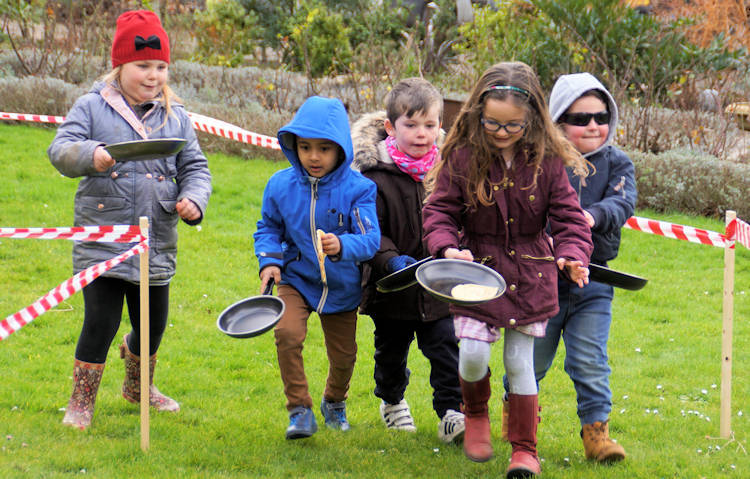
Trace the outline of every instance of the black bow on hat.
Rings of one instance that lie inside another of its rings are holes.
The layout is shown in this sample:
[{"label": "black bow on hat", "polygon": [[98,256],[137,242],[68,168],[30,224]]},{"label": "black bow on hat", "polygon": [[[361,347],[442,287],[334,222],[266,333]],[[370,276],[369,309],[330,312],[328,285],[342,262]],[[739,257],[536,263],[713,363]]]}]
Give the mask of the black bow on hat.
[{"label": "black bow on hat", "polygon": [[136,35],[135,38],[135,47],[136,51],[143,49],[147,47],[158,50],[162,49],[161,48],[160,40],[158,36],[154,35],[149,36],[148,39],[144,39],[142,36]]}]

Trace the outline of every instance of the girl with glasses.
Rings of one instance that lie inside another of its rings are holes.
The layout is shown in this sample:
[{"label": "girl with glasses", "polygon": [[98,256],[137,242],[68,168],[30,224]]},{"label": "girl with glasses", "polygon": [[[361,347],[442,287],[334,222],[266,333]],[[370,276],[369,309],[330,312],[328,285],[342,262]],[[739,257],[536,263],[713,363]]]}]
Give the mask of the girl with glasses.
[{"label": "girl with glasses", "polygon": [[544,336],[546,321],[558,312],[557,279],[559,271],[569,280],[581,287],[588,283],[588,258],[592,249],[589,227],[565,172],[566,165],[582,178],[588,174],[587,163],[565,138],[550,118],[537,76],[528,65],[519,62],[498,63],[483,73],[450,129],[442,149],[442,158],[428,174],[427,183],[431,193],[424,208],[424,238],[430,253],[435,257],[472,260],[476,257],[491,258],[485,264],[504,276],[508,288],[500,298],[475,306],[451,305],[456,335],[460,339],[459,370],[465,414],[464,452],[472,461],[483,462],[493,457],[487,404],[490,397],[490,345],[503,337],[503,359],[510,386],[509,402],[509,435],[512,451],[507,477],[529,477],[540,473],[536,436],[539,406],[533,364],[533,338]]}]

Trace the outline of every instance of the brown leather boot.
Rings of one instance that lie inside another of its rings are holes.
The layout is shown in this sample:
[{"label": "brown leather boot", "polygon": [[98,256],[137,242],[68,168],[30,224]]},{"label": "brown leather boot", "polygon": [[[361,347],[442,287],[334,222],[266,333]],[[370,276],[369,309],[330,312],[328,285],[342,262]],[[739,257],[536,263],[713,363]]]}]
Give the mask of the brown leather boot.
[{"label": "brown leather boot", "polygon": [[593,459],[600,463],[607,463],[616,462],[624,459],[626,455],[624,448],[619,444],[613,441],[609,436],[608,419],[607,421],[584,425],[581,434],[587,459]]},{"label": "brown leather boot", "polygon": [[104,363],[87,363],[76,359],[74,362],[74,368],[73,391],[68,403],[62,423],[69,426],[84,430],[90,425],[94,411],[96,397],[105,365]]},{"label": "brown leather boot", "polygon": [[475,382],[468,382],[459,377],[461,385],[463,400],[462,408],[465,416],[465,429],[463,447],[465,455],[471,460],[477,462],[485,462],[492,458],[493,452],[490,437],[490,424],[488,410],[488,402],[491,394],[490,379],[489,371],[484,378]]},{"label": "brown leather boot", "polygon": [[[125,368],[125,378],[123,383],[122,392],[123,397],[130,402],[135,403],[140,403],[140,357],[131,353],[127,345],[127,334],[120,346],[120,357],[124,360]],[[179,411],[179,404],[174,400],[161,393],[153,383],[153,376],[156,363],[156,353],[149,360],[149,405],[159,411],[168,411],[175,412]]]},{"label": "brown leather boot", "polygon": [[502,413],[501,420],[502,418],[501,429],[501,439],[506,442],[508,442],[508,438],[509,406],[507,396],[507,394],[502,397]]},{"label": "brown leather boot", "polygon": [[537,441],[536,436],[539,417],[538,395],[526,395],[508,394],[509,412],[509,421],[508,438],[512,448],[511,460],[506,472],[506,479],[533,477],[541,473],[541,469],[536,447]]}]

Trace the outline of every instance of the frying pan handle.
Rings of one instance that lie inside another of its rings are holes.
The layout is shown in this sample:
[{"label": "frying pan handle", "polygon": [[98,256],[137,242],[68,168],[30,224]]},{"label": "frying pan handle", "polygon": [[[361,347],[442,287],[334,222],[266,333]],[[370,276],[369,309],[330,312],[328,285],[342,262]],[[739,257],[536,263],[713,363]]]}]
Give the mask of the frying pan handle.
[{"label": "frying pan handle", "polygon": [[266,287],[263,292],[263,295],[272,295],[273,287],[275,283],[274,277],[270,277],[267,283]]}]

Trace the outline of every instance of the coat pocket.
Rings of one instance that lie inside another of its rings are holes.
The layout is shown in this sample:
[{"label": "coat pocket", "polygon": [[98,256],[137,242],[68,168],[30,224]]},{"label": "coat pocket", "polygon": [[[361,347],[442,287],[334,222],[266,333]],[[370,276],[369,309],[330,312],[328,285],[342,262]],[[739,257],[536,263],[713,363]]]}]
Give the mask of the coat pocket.
[{"label": "coat pocket", "polygon": [[100,225],[127,224],[130,220],[130,204],[127,198],[115,196],[79,196],[76,198],[75,211],[77,224],[86,226],[91,225]]},{"label": "coat pocket", "polygon": [[176,200],[158,200],[160,208],[155,208],[154,212],[155,216],[152,220],[151,230],[152,246],[162,252],[176,249],[178,235],[177,230],[177,224],[179,220],[179,216],[176,211]]}]

